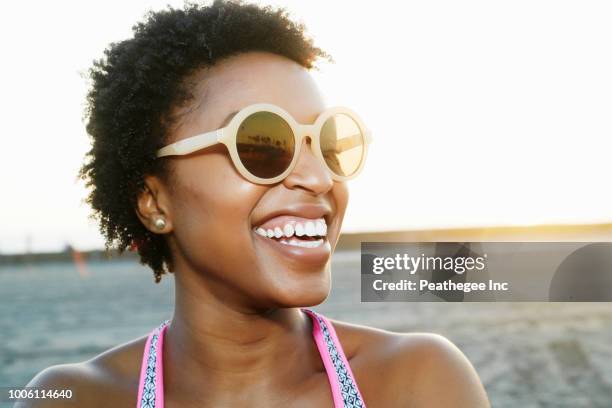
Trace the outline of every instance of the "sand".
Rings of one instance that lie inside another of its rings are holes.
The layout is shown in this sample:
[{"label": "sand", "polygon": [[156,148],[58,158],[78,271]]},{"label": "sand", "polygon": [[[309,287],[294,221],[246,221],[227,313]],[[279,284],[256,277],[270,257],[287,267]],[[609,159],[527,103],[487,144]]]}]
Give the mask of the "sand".
[{"label": "sand", "polygon": [[[479,373],[494,407],[509,408],[560,407],[612,407],[612,303],[360,303],[359,252],[342,251],[334,255],[332,293],[325,303],[313,308],[331,318],[402,332],[434,332],[446,336],[464,352]],[[133,261],[93,262],[87,265],[88,277],[82,278],[74,266],[65,262],[39,266],[1,267],[0,275],[0,386],[24,386],[37,372],[50,365],[81,361],[92,357],[104,350],[147,333],[164,319],[171,317],[173,301],[173,278],[165,277],[160,285],[154,285],[151,272]]]}]

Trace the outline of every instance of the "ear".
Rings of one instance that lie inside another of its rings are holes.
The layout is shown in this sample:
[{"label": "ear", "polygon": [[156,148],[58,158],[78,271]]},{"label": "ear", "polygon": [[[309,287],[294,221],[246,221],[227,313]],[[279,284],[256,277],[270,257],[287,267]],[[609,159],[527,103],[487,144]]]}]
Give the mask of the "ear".
[{"label": "ear", "polygon": [[[172,228],[170,205],[168,190],[162,181],[156,176],[148,175],[144,177],[145,186],[144,189],[137,197],[137,205],[135,210],[138,217],[145,227],[154,233],[162,234],[171,232]],[[165,221],[165,226],[161,227],[155,223],[160,218]]]}]

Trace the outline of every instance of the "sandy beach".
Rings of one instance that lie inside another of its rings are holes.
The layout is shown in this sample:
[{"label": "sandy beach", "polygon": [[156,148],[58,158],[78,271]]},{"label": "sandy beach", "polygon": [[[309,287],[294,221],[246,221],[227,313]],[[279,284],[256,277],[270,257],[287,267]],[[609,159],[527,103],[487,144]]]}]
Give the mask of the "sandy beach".
[{"label": "sandy beach", "polygon": [[[360,303],[359,251],[338,251],[334,256],[332,293],[325,303],[313,308],[331,318],[399,332],[434,332],[446,336],[466,354],[480,375],[494,407],[507,408],[556,407],[587,408],[612,407],[612,304],[605,303]],[[173,300],[173,278],[167,275],[158,286],[153,283],[152,273],[133,260],[91,261],[81,273],[70,263],[61,262],[38,265],[0,267],[0,386],[23,386],[40,370],[50,365],[85,360],[106,349],[147,333],[164,319],[171,317]]]}]

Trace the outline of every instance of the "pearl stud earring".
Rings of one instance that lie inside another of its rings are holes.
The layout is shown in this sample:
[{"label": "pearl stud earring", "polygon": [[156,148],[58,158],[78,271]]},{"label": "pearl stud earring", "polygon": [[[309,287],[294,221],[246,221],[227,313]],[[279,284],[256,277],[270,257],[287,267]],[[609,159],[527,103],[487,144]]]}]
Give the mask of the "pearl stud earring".
[{"label": "pearl stud earring", "polygon": [[164,218],[162,217],[158,217],[160,218],[155,219],[154,224],[155,228],[159,230],[163,230],[166,226],[166,222]]}]

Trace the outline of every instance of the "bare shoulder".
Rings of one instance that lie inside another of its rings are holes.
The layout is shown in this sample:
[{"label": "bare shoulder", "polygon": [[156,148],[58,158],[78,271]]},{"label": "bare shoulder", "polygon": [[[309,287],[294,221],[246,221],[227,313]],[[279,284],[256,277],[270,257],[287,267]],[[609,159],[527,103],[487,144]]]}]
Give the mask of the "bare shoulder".
[{"label": "bare shoulder", "polygon": [[127,406],[131,404],[135,407],[138,388],[138,377],[140,370],[140,363],[146,337],[136,339],[112,348],[103,352],[89,360],[77,363],[55,365],[46,368],[34,376],[26,386],[58,390],[70,390],[73,398],[67,399],[40,399],[21,402],[17,403],[13,408],[34,408]]},{"label": "bare shoulder", "polygon": [[484,388],[473,366],[462,352],[449,340],[443,336],[432,333],[398,333],[365,326],[332,320],[335,329],[346,353],[367,405],[369,398],[372,406],[425,407],[433,408],[451,406],[455,407],[486,408],[490,407]]},{"label": "bare shoulder", "polygon": [[453,407],[486,408],[490,406],[485,390],[474,367],[460,349],[449,340],[441,335],[430,333],[405,333],[400,335],[396,371],[396,381],[398,386],[407,385],[402,377],[414,367],[416,367],[415,374],[410,377],[413,385],[410,401],[413,405],[433,408],[453,406]]},{"label": "bare shoulder", "polygon": [[14,408],[44,408],[90,406],[96,406],[91,390],[95,385],[98,376],[95,368],[84,362],[83,363],[65,364],[51,366],[46,368],[34,376],[34,378],[25,386],[61,391],[70,391],[70,397],[65,399],[38,399],[25,401],[16,403]]}]

